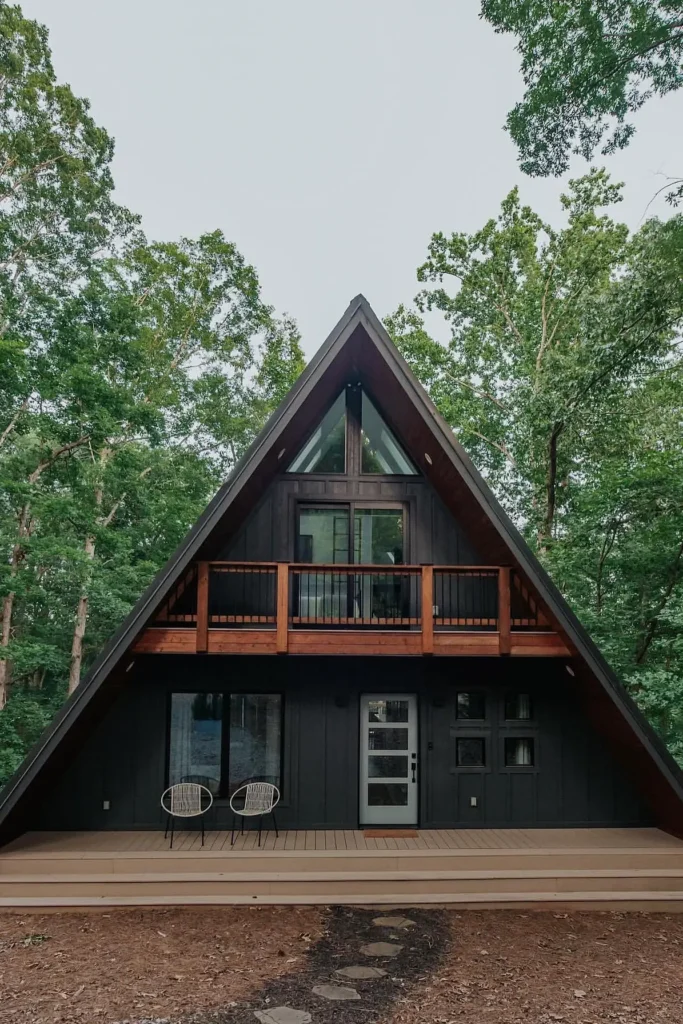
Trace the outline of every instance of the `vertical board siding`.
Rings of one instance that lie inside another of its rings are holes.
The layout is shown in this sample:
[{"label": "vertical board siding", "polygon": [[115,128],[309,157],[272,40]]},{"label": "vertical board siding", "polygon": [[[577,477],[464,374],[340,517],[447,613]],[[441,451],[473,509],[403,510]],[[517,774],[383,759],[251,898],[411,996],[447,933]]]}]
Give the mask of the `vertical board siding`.
[{"label": "vertical board siding", "polygon": [[[166,784],[168,699],[173,690],[211,690],[224,687],[243,692],[280,692],[284,694],[283,800],[277,815],[281,827],[303,829],[355,829],[358,824],[359,696],[364,692],[412,692],[418,694],[420,741],[420,825],[431,828],[650,824],[650,818],[627,774],[627,767],[617,763],[579,710],[567,673],[553,660],[457,659],[300,658],[286,657],[276,663],[270,658],[204,656],[199,664],[195,658],[169,655],[139,657],[122,693],[85,740],[69,766],[51,782],[31,826],[40,829],[114,829],[163,827],[159,799]],[[537,766],[532,770],[504,770],[504,736],[514,735],[518,727],[503,720],[503,698],[507,690],[530,691],[534,704],[534,721],[518,731],[535,737]],[[488,751],[486,771],[458,769],[454,761],[457,735],[485,735]],[[488,714],[485,722],[464,724],[456,718],[456,692],[470,688],[485,690]],[[219,802],[209,826],[229,828],[230,816],[226,803]],[[110,811],[103,810],[103,800],[110,800]]]}]

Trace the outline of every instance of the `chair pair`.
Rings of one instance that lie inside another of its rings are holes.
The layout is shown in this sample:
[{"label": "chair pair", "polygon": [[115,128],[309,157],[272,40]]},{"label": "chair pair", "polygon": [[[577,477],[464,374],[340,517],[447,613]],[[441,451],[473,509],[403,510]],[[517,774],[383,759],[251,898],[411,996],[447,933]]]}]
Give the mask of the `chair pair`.
[{"label": "chair pair", "polygon": [[[161,805],[167,815],[166,822],[165,839],[171,833],[170,846],[172,850],[176,818],[186,819],[196,817],[201,818],[201,844],[203,848],[205,839],[204,814],[213,806],[214,798],[212,792],[207,786],[196,782],[181,782],[170,787],[162,794]],[[230,807],[232,814],[231,846],[234,846],[236,817],[240,816],[242,820],[241,832],[244,832],[244,819],[259,816],[258,845],[261,846],[262,821],[265,814],[271,814],[277,839],[279,835],[274,810],[280,799],[280,793],[277,787],[269,783],[261,782],[250,782],[239,787],[230,798]],[[235,805],[241,801],[241,807]]]}]

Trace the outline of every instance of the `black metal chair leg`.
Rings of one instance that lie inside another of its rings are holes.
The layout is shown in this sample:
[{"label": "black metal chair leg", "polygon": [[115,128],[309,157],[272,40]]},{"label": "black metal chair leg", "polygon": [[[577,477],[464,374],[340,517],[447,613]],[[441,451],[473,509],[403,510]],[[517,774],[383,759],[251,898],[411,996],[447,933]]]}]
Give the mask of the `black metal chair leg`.
[{"label": "black metal chair leg", "polygon": [[279,838],[279,834],[274,811],[275,810],[271,811],[273,822],[276,834],[276,839]]},{"label": "black metal chair leg", "polygon": [[234,846],[235,836],[235,815],[233,812],[232,816],[232,820],[231,841],[231,846]]},{"label": "black metal chair leg", "polygon": [[205,835],[204,819],[202,815],[201,820],[201,846],[204,847]]},{"label": "black metal chair leg", "polygon": [[170,815],[166,814],[166,823],[164,839],[168,838],[168,834],[170,821]]},{"label": "black metal chair leg", "polygon": [[261,839],[262,825],[263,815],[260,815],[259,818],[258,844],[259,848],[261,845]]},{"label": "black metal chair leg", "polygon": [[174,848],[173,847],[174,829],[174,817],[171,817],[171,830],[170,845],[170,849]]}]

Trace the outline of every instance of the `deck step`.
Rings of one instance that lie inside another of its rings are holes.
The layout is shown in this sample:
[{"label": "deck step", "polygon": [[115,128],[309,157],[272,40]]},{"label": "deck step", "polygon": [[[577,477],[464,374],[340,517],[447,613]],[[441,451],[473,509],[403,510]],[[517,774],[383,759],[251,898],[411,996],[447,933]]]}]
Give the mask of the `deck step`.
[{"label": "deck step", "polygon": [[346,905],[408,907],[415,905],[455,905],[464,909],[541,909],[545,907],[572,910],[609,910],[661,912],[683,912],[683,891],[599,891],[571,892],[539,891],[532,895],[525,893],[489,892],[458,894],[439,892],[427,894],[408,891],[380,894],[369,899],[365,894],[352,893],[332,898],[327,893],[307,893],[304,899],[299,895],[272,895],[265,897],[200,895],[186,896],[171,894],[123,896],[67,896],[53,895],[0,897],[0,907],[42,911],[51,908],[156,906],[241,905]]}]

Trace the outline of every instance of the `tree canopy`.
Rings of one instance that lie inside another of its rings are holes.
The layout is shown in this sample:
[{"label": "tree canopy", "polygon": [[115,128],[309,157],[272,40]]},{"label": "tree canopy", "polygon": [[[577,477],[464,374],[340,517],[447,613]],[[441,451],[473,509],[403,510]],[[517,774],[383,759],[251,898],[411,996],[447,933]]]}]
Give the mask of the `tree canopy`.
[{"label": "tree canopy", "polygon": [[530,175],[560,174],[568,168],[571,153],[579,153],[589,160],[599,148],[604,155],[626,146],[636,131],[631,117],[651,96],[664,96],[683,85],[683,6],[679,0],[531,0],[482,0],[481,15],[499,32],[517,36],[526,93],[508,115],[507,128],[518,147],[522,169]]}]

